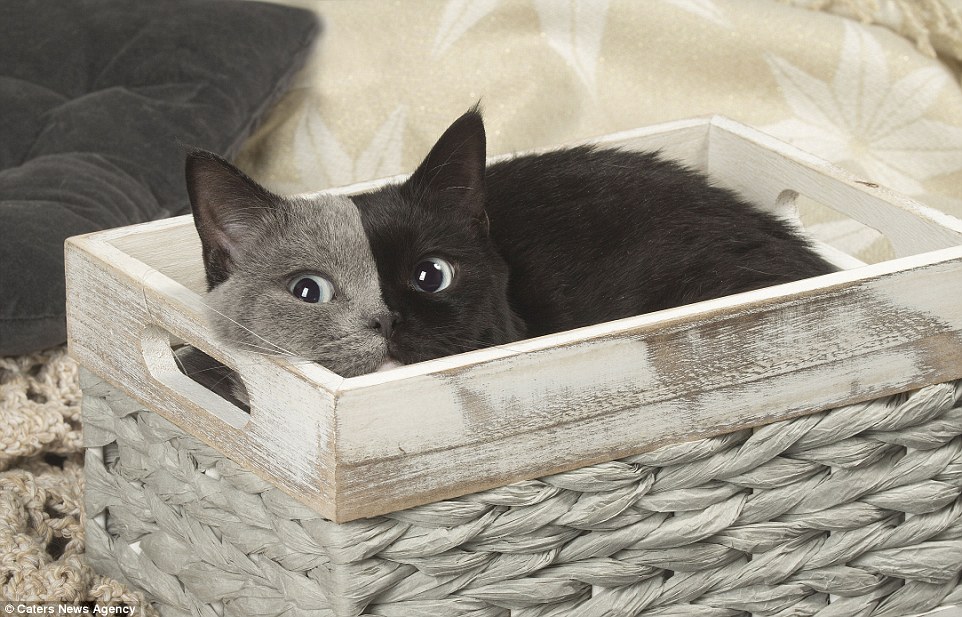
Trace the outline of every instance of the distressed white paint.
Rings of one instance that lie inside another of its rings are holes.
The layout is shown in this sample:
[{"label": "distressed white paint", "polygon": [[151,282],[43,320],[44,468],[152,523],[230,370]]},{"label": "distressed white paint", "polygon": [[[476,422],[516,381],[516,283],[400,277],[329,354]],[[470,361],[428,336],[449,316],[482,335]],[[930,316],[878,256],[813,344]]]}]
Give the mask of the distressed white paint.
[{"label": "distressed white paint", "polygon": [[[68,324],[71,353],[90,369],[221,452],[335,521],[352,520],[644,451],[658,445],[769,422],[962,376],[962,223],[857,179],[789,146],[721,118],[680,121],[605,137],[595,141],[635,149],[659,148],[784,216],[792,216],[792,191],[804,194],[888,235],[901,258],[869,266],[837,251],[824,250],[834,261],[852,270],[344,380],[316,364],[251,355],[223,346],[212,337],[204,315],[204,282],[199,243],[189,216],[73,238],[67,242]],[[250,417],[179,373],[169,352],[168,338],[190,342],[239,370],[252,397]],[[384,184],[380,181],[336,190],[347,194]]]},{"label": "distressed white paint", "polygon": [[[236,461],[310,503],[320,506],[333,498],[333,443],[332,424],[336,385],[344,380],[324,370],[326,382],[317,379],[316,368],[309,374],[282,359],[238,353],[212,342],[199,295],[93,235],[69,239],[66,254],[69,351],[84,365],[215,448],[232,452]],[[240,371],[258,412],[248,415],[187,378],[176,368],[167,338],[168,332],[178,339],[191,342]],[[293,415],[287,411],[307,408],[312,412]]]}]

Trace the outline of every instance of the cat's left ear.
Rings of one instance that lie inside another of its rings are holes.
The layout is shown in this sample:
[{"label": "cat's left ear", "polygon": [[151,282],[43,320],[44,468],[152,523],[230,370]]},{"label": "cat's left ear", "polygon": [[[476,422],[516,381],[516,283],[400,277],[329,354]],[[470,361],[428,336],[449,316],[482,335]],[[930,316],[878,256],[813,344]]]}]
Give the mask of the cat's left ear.
[{"label": "cat's left ear", "polygon": [[[473,108],[456,120],[442,135],[407,183],[418,197],[426,193],[436,196],[442,204],[450,204],[462,210],[465,215],[484,222],[484,188],[486,145],[485,130],[480,110]],[[436,201],[416,199],[415,203],[427,203]]]},{"label": "cat's left ear", "polygon": [[239,257],[255,247],[263,231],[261,223],[276,209],[279,199],[224,159],[212,153],[201,150],[195,150],[188,153],[185,166],[186,182],[197,231],[201,241],[209,289],[219,284],[230,276]]}]

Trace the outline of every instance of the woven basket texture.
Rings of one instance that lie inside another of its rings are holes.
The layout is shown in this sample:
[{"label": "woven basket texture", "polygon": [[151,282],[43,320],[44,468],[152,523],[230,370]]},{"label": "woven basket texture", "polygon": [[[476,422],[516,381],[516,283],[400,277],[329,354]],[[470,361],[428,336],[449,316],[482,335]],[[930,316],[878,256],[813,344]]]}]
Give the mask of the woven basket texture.
[{"label": "woven basket texture", "polygon": [[364,614],[397,617],[587,617],[900,616],[962,602],[962,381],[714,437],[373,518],[335,525],[89,374],[83,377],[87,488],[87,555],[97,571],[145,591],[165,616],[200,615],[353,617]]}]

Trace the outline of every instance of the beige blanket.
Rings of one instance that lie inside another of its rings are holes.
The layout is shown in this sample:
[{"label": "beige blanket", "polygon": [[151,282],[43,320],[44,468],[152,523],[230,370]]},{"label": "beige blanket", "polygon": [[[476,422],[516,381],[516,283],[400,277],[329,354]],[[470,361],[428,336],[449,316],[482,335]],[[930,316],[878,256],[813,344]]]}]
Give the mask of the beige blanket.
[{"label": "beige blanket", "polygon": [[[755,126],[857,173],[962,217],[962,24],[960,0],[637,0],[474,0],[336,1],[288,0],[319,12],[326,27],[313,59],[294,88],[245,147],[239,163],[256,177],[283,192],[309,191],[411,170],[450,121],[480,99],[486,111],[491,154],[520,150],[690,116],[722,114]],[[114,583],[96,576],[83,564],[78,405],[75,365],[58,349],[49,353],[0,361],[0,599],[138,599]],[[813,208],[806,223],[828,241],[873,260],[885,257],[885,242],[874,232]],[[52,453],[68,457],[62,467]]]},{"label": "beige blanket", "polygon": [[[962,90],[959,86],[959,62],[962,57],[962,18],[946,0],[796,0],[795,5],[810,5],[857,17],[858,21],[769,0],[489,0],[320,2],[309,0],[284,0],[317,11],[326,27],[313,59],[294,88],[240,155],[241,166],[280,192],[310,191],[412,170],[447,125],[479,99],[484,107],[491,155],[543,146],[686,117],[721,114],[763,130],[878,183],[962,217]],[[810,204],[802,218],[819,238],[873,262],[889,257],[887,244],[877,232]]]}]

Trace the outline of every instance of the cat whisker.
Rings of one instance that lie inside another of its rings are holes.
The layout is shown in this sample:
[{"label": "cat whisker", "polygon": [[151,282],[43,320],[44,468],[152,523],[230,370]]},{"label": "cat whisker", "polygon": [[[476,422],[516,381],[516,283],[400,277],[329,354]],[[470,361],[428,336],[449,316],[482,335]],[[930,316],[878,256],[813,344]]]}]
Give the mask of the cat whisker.
[{"label": "cat whisker", "polygon": [[295,358],[300,357],[293,354],[280,353],[273,351],[260,351],[244,349],[243,351],[249,354],[254,355],[269,357],[276,357]]},{"label": "cat whisker", "polygon": [[[183,360],[176,354],[174,354],[174,359],[180,370],[183,374],[213,392],[222,396],[219,387],[226,380],[230,379],[234,375],[234,371],[225,365],[217,363],[214,359],[195,348],[188,348],[195,352],[204,356],[216,364],[207,368],[193,370],[189,370]],[[221,377],[215,381],[199,376],[211,371],[218,371],[223,373]]]},{"label": "cat whisker", "polygon": [[174,353],[173,356],[175,363],[183,374],[188,375],[190,374],[187,369],[181,358],[178,357],[177,353]]},{"label": "cat whisker", "polygon": [[274,350],[270,348],[257,345],[248,341],[227,339],[221,339],[226,343],[237,345],[243,345],[249,353],[256,353],[260,352],[261,355],[271,355],[287,357],[297,357],[297,355],[292,352]]},{"label": "cat whisker", "polygon": [[213,384],[209,386],[209,389],[216,392],[218,387],[225,381],[228,380],[232,377],[233,371],[230,371],[223,376]]},{"label": "cat whisker", "polygon": [[244,351],[252,355],[257,356],[269,356],[275,358],[296,358],[295,354],[279,353],[275,351],[258,351],[251,349],[245,349]]},{"label": "cat whisker", "polygon": [[190,371],[181,365],[181,372],[188,377],[192,376],[197,375],[211,371],[227,369],[229,368],[224,365],[220,365],[202,369]]},{"label": "cat whisker", "polygon": [[267,344],[285,354],[293,356],[296,354],[276,344],[262,336],[225,314],[208,304],[202,301],[204,306],[246,331],[253,335]]},{"label": "cat whisker", "polygon": [[736,268],[747,271],[753,272],[759,274],[780,278],[789,278],[784,275],[768,272],[740,265],[736,265]]}]

